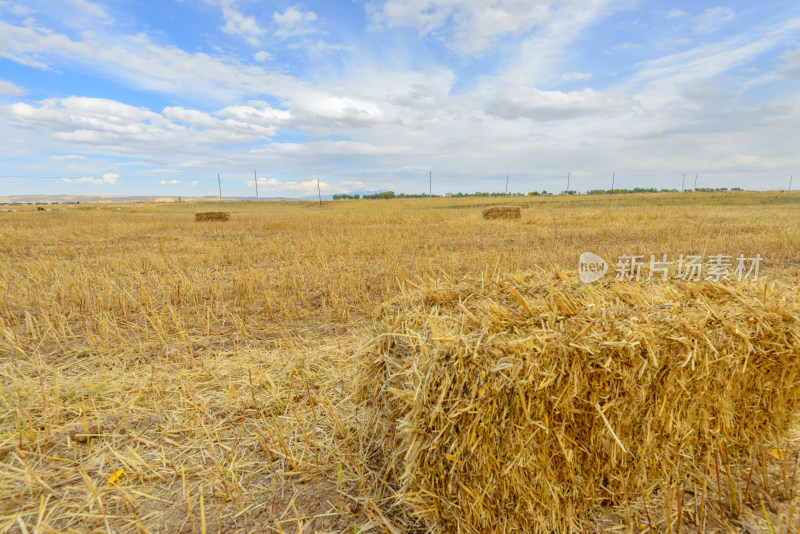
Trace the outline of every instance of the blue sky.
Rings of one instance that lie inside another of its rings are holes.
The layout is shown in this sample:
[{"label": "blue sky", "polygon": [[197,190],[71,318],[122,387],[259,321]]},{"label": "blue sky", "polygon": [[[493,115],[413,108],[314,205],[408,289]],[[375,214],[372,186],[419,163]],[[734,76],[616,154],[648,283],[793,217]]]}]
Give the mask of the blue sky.
[{"label": "blue sky", "polygon": [[684,172],[691,186],[697,173],[699,187],[787,188],[791,174],[800,176],[800,5],[795,1],[735,2],[661,2],[645,0],[412,0],[268,2],[250,0],[112,1],[72,0],[0,0],[0,194],[215,195],[220,172],[226,196],[254,195],[253,170],[258,171],[260,195],[298,197],[315,194],[318,179],[325,194],[363,190],[428,191],[428,171],[433,172],[434,193],[504,190],[506,174],[512,191],[564,190],[569,171],[571,189],[609,188],[614,171],[616,187],[680,188]]}]

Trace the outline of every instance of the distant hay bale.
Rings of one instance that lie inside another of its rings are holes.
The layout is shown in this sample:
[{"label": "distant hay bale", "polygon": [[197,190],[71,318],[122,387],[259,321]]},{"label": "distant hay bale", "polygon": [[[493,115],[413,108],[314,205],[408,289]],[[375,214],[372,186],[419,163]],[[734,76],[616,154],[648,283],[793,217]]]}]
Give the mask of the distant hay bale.
[{"label": "distant hay bale", "polygon": [[195,214],[195,222],[216,221],[229,221],[231,216],[229,212],[201,212]]},{"label": "distant hay bale", "polygon": [[484,219],[517,219],[521,218],[521,210],[519,207],[507,206],[495,206],[483,210],[482,214]]},{"label": "distant hay bale", "polygon": [[37,211],[45,211],[45,208],[40,206],[38,208],[37,206]]},{"label": "distant hay bale", "polygon": [[632,287],[625,284],[591,286],[559,279],[540,281],[527,275],[490,282],[462,282],[414,290],[382,306],[367,346],[358,384],[366,419],[361,431],[375,477],[417,522],[427,523],[427,528],[457,532],[566,532],[591,509],[645,493],[674,476],[700,481],[713,472],[716,452],[725,450],[729,461],[748,464],[756,446],[781,443],[800,404],[800,306],[796,295],[764,293],[762,288],[725,286],[708,282],[684,285]]}]

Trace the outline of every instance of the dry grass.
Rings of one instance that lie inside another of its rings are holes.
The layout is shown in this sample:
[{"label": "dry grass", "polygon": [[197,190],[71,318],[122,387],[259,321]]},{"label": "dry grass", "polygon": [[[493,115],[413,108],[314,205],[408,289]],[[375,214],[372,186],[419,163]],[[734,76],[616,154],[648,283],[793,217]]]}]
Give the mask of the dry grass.
[{"label": "dry grass", "polygon": [[[311,203],[219,204],[236,215],[234,224],[196,226],[190,218],[199,205],[185,204],[65,207],[38,218],[32,208],[4,214],[0,234],[0,486],[0,531],[74,532],[331,531],[404,531],[407,514],[388,497],[359,430],[367,420],[352,387],[362,348],[381,303],[397,294],[404,281],[493,278],[502,273],[576,271],[578,254],[589,249],[610,258],[623,254],[761,254],[767,257],[766,279],[794,287],[800,282],[799,194],[696,195],[515,199],[519,205],[531,205],[517,225],[473,224],[490,202],[474,199],[326,203],[322,210]],[[767,531],[766,516],[777,532],[786,532],[790,508],[796,525],[800,511],[789,495],[800,488],[794,481],[796,441],[785,445],[782,461],[768,453],[746,464],[720,457],[720,486],[708,487],[705,501],[674,479],[640,498],[632,494],[628,508],[606,507],[596,510],[584,529],[629,528],[629,520],[676,528],[679,493],[686,523],[702,501],[709,529]],[[760,502],[744,499],[749,474],[751,487],[758,483],[764,497],[766,517]]]}]

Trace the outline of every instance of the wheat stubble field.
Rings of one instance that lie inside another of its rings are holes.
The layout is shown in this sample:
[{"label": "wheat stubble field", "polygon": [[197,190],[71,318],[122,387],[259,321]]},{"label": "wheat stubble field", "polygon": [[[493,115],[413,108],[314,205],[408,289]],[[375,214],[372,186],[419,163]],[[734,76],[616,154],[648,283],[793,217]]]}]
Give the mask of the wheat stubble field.
[{"label": "wheat stubble field", "polygon": [[[370,449],[361,432],[365,421],[353,383],[380,304],[407,288],[437,280],[491,279],[508,273],[576,277],[579,254],[592,250],[610,261],[622,254],[727,254],[765,257],[759,286],[767,297],[800,285],[800,193],[699,193],[587,197],[513,198],[504,203],[523,207],[519,221],[483,221],[480,212],[499,199],[447,199],[286,203],[86,205],[0,213],[0,532],[403,532],[418,528],[386,493],[370,464]],[[797,435],[782,443],[767,443],[751,462],[716,466],[716,483],[700,490],[669,482],[644,495],[631,495],[624,506],[606,506],[573,522],[579,532],[798,532]],[[229,222],[195,223],[194,212],[220,208],[232,213]]]}]

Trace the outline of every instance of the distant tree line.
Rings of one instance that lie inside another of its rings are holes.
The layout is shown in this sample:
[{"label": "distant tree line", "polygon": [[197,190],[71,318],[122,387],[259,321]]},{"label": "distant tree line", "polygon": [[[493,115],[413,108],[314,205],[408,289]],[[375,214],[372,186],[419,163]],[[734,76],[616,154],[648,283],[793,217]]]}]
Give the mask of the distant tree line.
[{"label": "distant tree line", "polygon": [[742,188],[731,188],[730,189],[726,188],[698,188],[694,191],[705,192],[728,191],[743,191]]},{"label": "distant tree line", "polygon": [[387,191],[378,193],[358,195],[360,194],[333,194],[333,200],[356,199],[377,199],[408,198],[436,198],[451,197],[455,198],[470,197],[519,197],[526,195],[523,193],[504,193],[500,192],[450,193],[445,195],[441,195],[422,193],[417,194],[411,193],[401,193],[397,194],[392,191]]},{"label": "distant tree line", "polygon": [[486,192],[464,193],[458,192],[449,196],[456,197],[518,197],[525,196],[524,193],[515,193],[493,192]]},{"label": "distant tree line", "polygon": [[[615,189],[611,190],[597,189],[587,191],[587,194],[591,195],[604,194],[618,194],[641,193],[669,193],[680,192],[676,189],[639,188],[641,187],[637,187],[632,189]],[[742,189],[737,187],[738,188],[697,188],[693,191],[702,192],[714,192],[737,191],[742,191]],[[683,192],[692,192],[692,189],[687,189]]]},{"label": "distant tree line", "polygon": [[[403,193],[395,194],[392,190],[370,194],[333,194],[333,200],[357,199],[381,199],[404,198],[442,198],[442,195]],[[587,191],[587,195],[612,194],[651,193],[668,193],[680,192],[676,189],[664,189],[636,187],[632,189],[615,189],[611,190],[595,189]],[[460,198],[481,197],[524,197],[525,193],[483,192],[465,193],[459,192],[457,193],[447,193],[444,197]],[[698,188],[693,191],[704,192],[742,191],[741,188]],[[527,192],[527,196],[551,196],[555,194],[544,190],[540,191]],[[566,190],[559,194],[564,195],[575,195],[579,193],[574,190]],[[688,188],[685,192],[692,192]]]},{"label": "distant tree line", "polygon": [[673,189],[642,188],[637,187],[632,189],[623,189],[619,188],[610,190],[600,189],[595,189],[587,191],[587,194],[591,195],[604,194],[618,194],[641,193],[657,193],[676,192],[679,190]]}]

